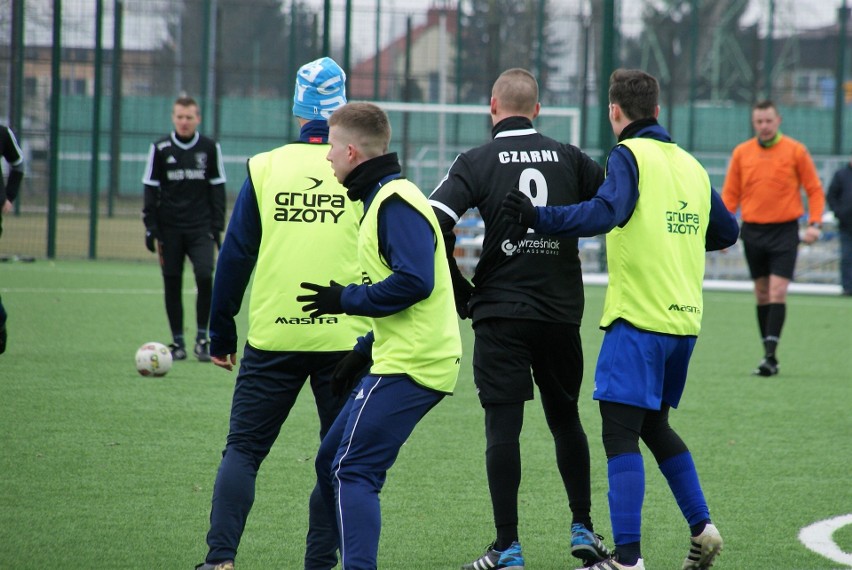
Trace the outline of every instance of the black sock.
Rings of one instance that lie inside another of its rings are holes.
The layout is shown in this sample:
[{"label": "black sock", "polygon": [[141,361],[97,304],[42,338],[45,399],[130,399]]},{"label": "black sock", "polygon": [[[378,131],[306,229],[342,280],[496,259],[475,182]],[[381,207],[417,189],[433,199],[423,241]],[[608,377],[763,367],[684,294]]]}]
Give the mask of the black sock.
[{"label": "black sock", "polygon": [[706,519],[694,525],[690,525],[690,531],[692,537],[696,537],[700,535],[704,530],[707,524],[711,523],[710,519]]},{"label": "black sock", "polygon": [[183,317],[182,294],[181,287],[182,285],[180,276],[164,276],[165,302],[167,315],[172,333],[176,344],[183,346]]},{"label": "black sock", "polygon": [[772,303],[767,306],[769,308],[767,317],[766,332],[764,338],[765,358],[776,360],[776,351],[780,338],[786,315],[786,304],[782,303]]},{"label": "black sock", "polygon": [[757,316],[759,327],[760,336],[762,341],[766,337],[767,323],[767,319],[769,312],[769,307],[771,307],[768,304],[764,305],[757,305]]},{"label": "black sock", "polygon": [[619,562],[629,566],[635,566],[641,556],[641,542],[634,542],[616,546],[616,560]]},{"label": "black sock", "polygon": [[518,491],[521,479],[519,436],[523,422],[524,403],[518,404],[485,405],[486,440],[486,469],[497,535],[494,549],[503,551],[514,541],[518,540]]},{"label": "black sock", "polygon": [[183,333],[174,333],[173,331],[173,340],[176,345],[183,347],[185,346],[185,342]]},{"label": "black sock", "polygon": [[505,525],[497,528],[497,538],[494,544],[494,549],[498,551],[505,551],[510,547],[512,543],[518,540],[517,529],[517,525]]}]

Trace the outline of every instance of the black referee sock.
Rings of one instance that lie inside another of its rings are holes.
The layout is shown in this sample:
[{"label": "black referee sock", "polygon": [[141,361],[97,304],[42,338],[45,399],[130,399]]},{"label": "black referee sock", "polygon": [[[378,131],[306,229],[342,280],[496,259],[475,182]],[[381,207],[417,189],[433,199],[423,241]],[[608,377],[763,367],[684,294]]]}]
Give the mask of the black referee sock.
[{"label": "black referee sock", "polygon": [[766,305],[757,305],[757,316],[759,327],[760,336],[762,341],[766,336],[767,332],[767,318],[769,313],[770,307],[767,303]]},{"label": "black referee sock", "polygon": [[766,306],[769,308],[767,317],[766,332],[764,339],[765,357],[777,360],[776,353],[786,315],[786,303],[772,303]]}]

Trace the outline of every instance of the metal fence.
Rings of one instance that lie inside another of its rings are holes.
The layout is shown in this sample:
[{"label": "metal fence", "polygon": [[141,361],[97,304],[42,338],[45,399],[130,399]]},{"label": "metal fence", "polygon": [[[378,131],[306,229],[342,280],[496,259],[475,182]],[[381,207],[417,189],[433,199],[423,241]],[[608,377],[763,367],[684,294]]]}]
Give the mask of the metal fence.
[{"label": "metal fence", "polygon": [[485,114],[492,81],[507,67],[527,67],[539,77],[544,111],[536,126],[551,136],[578,144],[598,158],[614,143],[605,116],[605,82],[612,67],[643,67],[661,79],[662,121],[680,144],[696,153],[709,168],[714,184],[721,186],[731,148],[751,135],[748,112],[753,101],[768,96],[777,102],[784,118],[783,131],[809,145],[825,183],[848,152],[852,85],[848,80],[848,12],[837,0],[371,0],[0,0],[0,113],[14,128],[27,154],[27,175],[13,215],[5,217],[0,256],[135,258],[148,256],[141,243],[141,175],[148,144],[169,130],[171,102],[184,92],[201,102],[203,132],[221,141],[231,194],[237,191],[245,175],[245,158],[295,138],[297,127],[290,114],[295,69],[322,54],[336,58],[348,73],[348,98],[385,103],[395,131],[391,149],[400,153],[407,174],[428,192],[457,152],[488,140],[491,123]]}]

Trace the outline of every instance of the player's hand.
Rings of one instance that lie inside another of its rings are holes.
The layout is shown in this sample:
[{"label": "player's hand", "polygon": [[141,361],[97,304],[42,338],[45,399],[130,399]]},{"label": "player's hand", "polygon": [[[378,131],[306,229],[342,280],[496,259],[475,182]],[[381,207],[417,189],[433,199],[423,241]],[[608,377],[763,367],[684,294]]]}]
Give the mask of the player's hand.
[{"label": "player's hand", "polygon": [[216,245],[217,251],[221,251],[221,232],[213,230],[212,230],[209,235]]},{"label": "player's hand", "polygon": [[463,320],[470,317],[470,313],[468,307],[468,303],[472,295],[474,287],[457,269],[454,272],[451,268],[451,275],[454,297],[455,306],[458,317]]},{"label": "player's hand", "polygon": [[13,206],[11,201],[7,199],[6,199],[2,206],[2,212],[3,214],[7,214],[12,211]]},{"label": "player's hand", "polygon": [[332,394],[337,397],[350,393],[357,381],[363,376],[370,361],[367,357],[355,350],[352,350],[341,359],[336,366],[332,374],[331,383]]},{"label": "player's hand", "polygon": [[804,243],[809,245],[820,239],[822,232],[818,227],[814,226],[810,226],[806,228],[806,229],[802,237],[802,240]]},{"label": "player's hand", "polygon": [[156,245],[155,240],[158,240],[159,238],[156,231],[152,230],[147,230],[145,236],[145,244],[147,249],[152,253],[156,253]]},{"label": "player's hand", "polygon": [[536,210],[529,197],[514,187],[506,196],[503,201],[501,210],[502,216],[517,225],[527,228],[533,227],[537,221],[538,215]]},{"label": "player's hand", "polygon": [[231,372],[236,364],[236,360],[237,356],[236,353],[231,353],[233,354],[223,356],[219,356],[211,355],[211,360],[215,365],[223,368]]},{"label": "player's hand", "polygon": [[334,281],[330,281],[328,286],[324,286],[312,283],[302,282],[300,287],[316,292],[312,295],[302,295],[295,298],[299,302],[307,303],[302,308],[303,312],[311,312],[310,317],[315,318],[327,314],[339,314],[344,313],[341,302],[341,298],[344,287]]}]

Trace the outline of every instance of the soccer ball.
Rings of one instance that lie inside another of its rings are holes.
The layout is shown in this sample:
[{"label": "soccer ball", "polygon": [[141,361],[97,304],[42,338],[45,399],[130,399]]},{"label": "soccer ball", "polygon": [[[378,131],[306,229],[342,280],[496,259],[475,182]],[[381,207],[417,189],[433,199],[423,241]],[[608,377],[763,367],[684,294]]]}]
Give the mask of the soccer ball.
[{"label": "soccer ball", "polygon": [[136,362],[136,368],[140,375],[145,376],[156,376],[158,377],[166,375],[170,369],[173,361],[171,353],[168,347],[158,342],[149,342],[144,344],[137,350],[135,358]]}]

